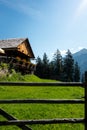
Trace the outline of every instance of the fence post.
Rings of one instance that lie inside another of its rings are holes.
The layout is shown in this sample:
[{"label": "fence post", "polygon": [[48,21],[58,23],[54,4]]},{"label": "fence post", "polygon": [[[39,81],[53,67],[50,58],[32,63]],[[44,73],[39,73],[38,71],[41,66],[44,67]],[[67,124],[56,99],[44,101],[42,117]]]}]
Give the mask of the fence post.
[{"label": "fence post", "polygon": [[87,130],[87,70],[85,73],[85,130]]}]

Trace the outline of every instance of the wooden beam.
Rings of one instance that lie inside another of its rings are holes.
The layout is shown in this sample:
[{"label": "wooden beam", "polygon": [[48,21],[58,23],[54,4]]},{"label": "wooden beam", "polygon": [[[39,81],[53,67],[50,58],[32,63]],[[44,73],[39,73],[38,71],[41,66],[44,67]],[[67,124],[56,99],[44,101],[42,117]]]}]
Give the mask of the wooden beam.
[{"label": "wooden beam", "polygon": [[5,121],[0,121],[0,126],[1,126],[5,125],[3,126],[10,125],[18,125],[23,124],[23,123],[28,125],[37,124],[44,124],[42,125],[49,124],[55,124],[68,123],[84,123],[84,119],[82,118],[70,118],[66,119],[68,118],[64,118],[62,119],[46,119],[42,120],[44,119],[36,120],[19,120]]},{"label": "wooden beam", "polygon": [[4,100],[0,100],[0,104],[15,104],[24,103],[22,104],[27,103],[34,103],[47,104],[83,104],[86,102],[84,100],[74,99],[2,99]]},{"label": "wooden beam", "polygon": [[84,84],[80,82],[74,82],[76,83],[72,82],[45,82],[47,83],[39,82],[34,83],[36,82],[7,82],[9,81],[5,82],[1,81],[3,82],[0,82],[0,86],[2,86],[2,85],[7,87],[8,86],[16,86],[14,87],[18,86],[22,87],[25,86],[29,86],[36,87],[34,86],[41,87],[51,87],[55,86],[56,87],[61,87],[59,86],[64,87],[84,87]]}]

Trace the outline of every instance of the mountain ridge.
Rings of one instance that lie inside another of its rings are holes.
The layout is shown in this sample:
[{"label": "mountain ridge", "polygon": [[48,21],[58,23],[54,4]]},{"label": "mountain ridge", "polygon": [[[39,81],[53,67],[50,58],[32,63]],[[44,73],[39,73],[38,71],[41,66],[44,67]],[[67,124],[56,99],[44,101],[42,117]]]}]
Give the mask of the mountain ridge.
[{"label": "mountain ridge", "polygon": [[79,51],[73,54],[73,56],[78,56],[83,54],[87,54],[87,49],[85,48],[84,48]]},{"label": "mountain ridge", "polygon": [[79,64],[81,74],[83,74],[86,70],[87,72],[87,49],[85,48],[84,48],[79,51],[73,54],[73,59],[74,57],[75,62],[78,62],[78,66]]}]

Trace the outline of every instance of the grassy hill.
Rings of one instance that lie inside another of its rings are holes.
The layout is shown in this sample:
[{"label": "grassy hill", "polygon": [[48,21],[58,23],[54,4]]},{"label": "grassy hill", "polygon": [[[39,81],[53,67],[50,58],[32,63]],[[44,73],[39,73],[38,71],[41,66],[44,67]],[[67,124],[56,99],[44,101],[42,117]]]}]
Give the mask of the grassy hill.
[{"label": "grassy hill", "polygon": [[41,79],[35,75],[31,74],[33,75],[29,74],[31,75],[27,74],[25,75],[21,75],[21,73],[16,73],[16,72],[5,76],[1,76],[0,79],[0,81],[17,81],[21,82],[19,81],[26,82],[51,82],[49,81],[54,82],[57,80],[55,80]]},{"label": "grassy hill", "polygon": [[[80,118],[84,117],[84,105],[73,105],[61,104],[63,105],[55,104],[7,104],[0,104],[0,108],[1,108],[5,110],[9,113],[11,114],[18,119],[42,119],[63,118]],[[21,87],[14,87],[10,86],[4,87],[5,86],[0,86],[0,99],[65,99],[77,99],[83,97],[84,93],[84,92],[83,88],[73,87],[52,87],[25,87],[27,86]],[[44,130],[84,130],[84,125],[82,124],[63,124],[63,125],[56,124],[54,125],[31,125],[30,127],[34,130],[39,130],[37,129]],[[8,81],[19,81],[38,82],[55,82],[52,80],[44,80],[39,78],[34,75],[26,75],[22,77],[22,76],[15,74],[15,76],[13,77],[8,77]],[[0,126],[0,130],[20,130],[18,127],[14,126],[5,126],[7,127],[2,126],[1,128]],[[1,116],[0,115],[0,120],[6,120]]]}]

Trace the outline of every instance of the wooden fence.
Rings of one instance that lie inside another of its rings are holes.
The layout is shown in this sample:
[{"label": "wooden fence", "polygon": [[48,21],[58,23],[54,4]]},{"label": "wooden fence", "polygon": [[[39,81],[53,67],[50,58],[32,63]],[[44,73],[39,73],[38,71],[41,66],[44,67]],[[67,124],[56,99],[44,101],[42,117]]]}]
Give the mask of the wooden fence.
[{"label": "wooden fence", "polygon": [[27,99],[29,100],[24,99],[20,99],[0,100],[0,104],[17,104],[22,103],[20,104],[29,103],[36,104],[34,103],[47,104],[85,104],[84,110],[85,112],[84,118],[67,118],[57,119],[59,118],[55,119],[48,119],[32,120],[18,120],[6,112],[4,110],[0,109],[0,114],[9,120],[7,121],[0,121],[0,126],[15,125],[22,129],[23,130],[33,130],[27,126],[25,125],[38,124],[56,124],[60,123],[58,124],[65,123],[84,123],[85,127],[85,130],[87,130],[87,71],[85,74],[85,81],[84,83],[78,82],[80,83],[74,82],[67,82],[51,83],[32,83],[16,82],[0,82],[0,86],[16,86],[14,87],[18,86],[21,87],[25,86],[30,87],[28,86],[37,87],[35,86],[42,87],[46,87],[46,86],[50,87],[52,86],[57,87],[61,86],[61,87],[63,86],[68,87],[70,86],[75,87],[79,86],[77,87],[83,87],[83,88],[85,91],[84,100],[78,99],[54,99],[56,100],[48,99],[50,100],[46,99]]}]

